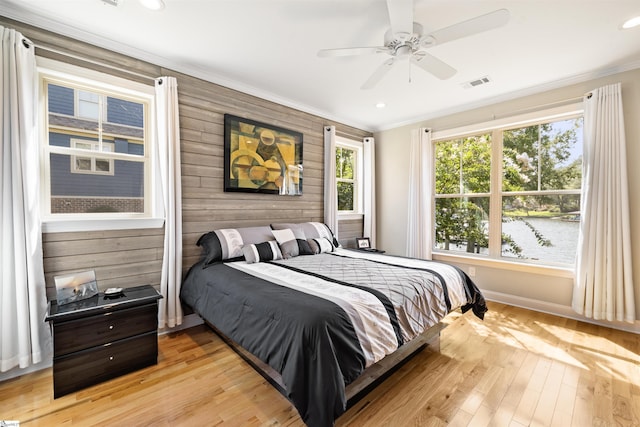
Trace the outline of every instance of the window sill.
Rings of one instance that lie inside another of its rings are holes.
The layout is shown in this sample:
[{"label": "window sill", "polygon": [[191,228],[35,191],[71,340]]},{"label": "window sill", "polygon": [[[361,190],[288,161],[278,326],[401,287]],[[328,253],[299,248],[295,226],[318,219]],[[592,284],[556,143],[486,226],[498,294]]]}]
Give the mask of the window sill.
[{"label": "window sill", "polygon": [[357,213],[338,213],[337,217],[339,221],[340,220],[358,220],[363,218],[365,214]]},{"label": "window sill", "polygon": [[562,266],[542,265],[524,262],[500,260],[477,256],[462,255],[437,252],[432,252],[432,259],[445,262],[459,263],[472,266],[477,266],[527,273],[558,277],[572,278],[575,276],[573,266]]},{"label": "window sill", "polygon": [[164,224],[164,218],[125,218],[121,219],[59,219],[43,221],[42,226],[42,233],[48,233],[74,232],[116,230],[135,229],[161,228]]}]

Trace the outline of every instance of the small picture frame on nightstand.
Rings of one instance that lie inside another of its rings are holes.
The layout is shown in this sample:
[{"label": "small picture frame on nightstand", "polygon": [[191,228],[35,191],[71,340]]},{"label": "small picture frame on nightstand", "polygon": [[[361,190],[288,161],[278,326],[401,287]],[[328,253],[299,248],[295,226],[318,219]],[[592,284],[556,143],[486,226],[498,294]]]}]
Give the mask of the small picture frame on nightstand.
[{"label": "small picture frame on nightstand", "polygon": [[365,237],[361,238],[356,238],[356,245],[358,249],[370,249],[371,247],[370,240],[368,237]]},{"label": "small picture frame on nightstand", "polygon": [[72,302],[90,298],[98,294],[98,287],[94,270],[87,271],[64,275],[54,277],[57,295],[57,304],[60,305],[67,304]]}]

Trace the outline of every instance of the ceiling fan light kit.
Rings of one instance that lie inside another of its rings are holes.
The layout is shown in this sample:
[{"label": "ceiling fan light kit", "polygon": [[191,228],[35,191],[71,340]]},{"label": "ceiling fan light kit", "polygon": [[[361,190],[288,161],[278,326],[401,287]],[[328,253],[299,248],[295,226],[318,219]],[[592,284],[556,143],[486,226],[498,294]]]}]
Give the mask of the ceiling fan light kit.
[{"label": "ceiling fan light kit", "polygon": [[401,62],[408,62],[442,80],[449,79],[458,72],[454,68],[432,55],[426,52],[428,48],[462,38],[470,36],[506,25],[509,19],[509,11],[505,9],[500,9],[450,26],[425,35],[421,24],[413,22],[413,5],[412,0],[387,0],[387,7],[391,26],[384,36],[384,46],[327,49],[323,49],[318,52],[318,57],[334,57],[384,53],[391,57],[378,66],[361,87],[363,89],[373,89],[392,68]]}]

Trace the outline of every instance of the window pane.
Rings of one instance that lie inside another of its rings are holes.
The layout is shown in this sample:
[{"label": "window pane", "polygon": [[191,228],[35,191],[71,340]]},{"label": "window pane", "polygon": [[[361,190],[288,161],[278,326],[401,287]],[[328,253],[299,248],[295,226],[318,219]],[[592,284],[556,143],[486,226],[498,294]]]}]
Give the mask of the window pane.
[{"label": "window pane", "polygon": [[74,116],[74,90],[70,88],[52,84],[49,84],[47,89],[48,103],[48,112],[70,116]]},{"label": "window pane", "polygon": [[582,152],[583,148],[582,137],[583,133],[582,126],[583,118],[560,121],[541,126],[541,190],[550,190],[580,189],[582,175]]},{"label": "window pane", "polygon": [[93,119],[97,120],[99,116],[99,95],[94,93],[83,91],[79,91],[78,96],[78,116],[80,117]]},{"label": "window pane", "polygon": [[43,142],[45,154],[48,163],[43,170],[47,170],[46,185],[49,190],[50,202],[51,210],[45,214],[93,214],[91,218],[103,217],[100,213],[153,214],[148,209],[152,204],[144,202],[151,189],[150,182],[146,182],[145,176],[153,165],[147,154],[145,127],[145,118],[147,111],[148,92],[137,94],[130,92],[126,94],[117,89],[107,91],[98,87],[80,87],[73,81],[50,83],[45,73],[42,80],[46,86],[47,126],[48,139]]},{"label": "window pane", "polygon": [[548,190],[579,189],[581,185],[582,139],[582,118],[537,125],[504,131],[503,148],[503,191],[531,191]]},{"label": "window pane", "polygon": [[110,96],[107,99],[107,122],[111,124],[117,124],[140,128],[144,128],[144,110],[142,104]]},{"label": "window pane", "polygon": [[356,151],[340,147],[336,149],[336,177],[340,178],[349,179],[353,179],[355,172],[355,152]]},{"label": "window pane", "polygon": [[354,211],[354,182],[337,182],[338,202],[338,211]]},{"label": "window pane", "polygon": [[110,164],[109,160],[103,159],[96,159],[96,170],[106,172],[110,171]]},{"label": "window pane", "polygon": [[[111,212],[144,213],[144,163],[118,160],[114,161],[114,171],[113,175],[97,174],[71,173],[69,169],[70,155],[57,154],[51,153],[50,157],[51,213],[90,213]],[[96,168],[109,168],[108,161],[96,159]],[[83,163],[86,158],[82,158]]]},{"label": "window pane", "polygon": [[[115,152],[125,153],[144,156],[144,104],[114,97],[108,97],[95,93],[58,85],[48,84],[48,98],[47,102],[49,114],[48,118],[50,130],[59,130],[59,134],[91,135],[97,137],[99,128],[101,128],[103,138],[116,144]],[[98,117],[98,103],[101,95],[103,99],[103,108],[106,112],[107,122],[103,122],[105,115]],[[77,91],[79,110],[73,118],[74,97],[68,95],[73,93]],[[69,146],[69,144],[59,144],[50,139],[50,145]],[[102,151],[115,151],[112,147]],[[98,150],[94,146],[92,150]]]},{"label": "window pane", "polygon": [[75,148],[87,150],[93,150],[94,145],[92,143],[86,142],[75,142],[74,147]]},{"label": "window pane", "polygon": [[573,263],[575,259],[579,228],[580,210],[580,195],[555,195],[551,196],[503,197],[502,244],[502,256],[507,257],[546,261],[556,263]]},{"label": "window pane", "polygon": [[453,140],[437,142],[435,150],[436,166],[436,194],[455,194],[486,193],[490,191],[491,148],[490,143],[491,138],[489,134],[484,134]]},{"label": "window pane", "polygon": [[474,253],[487,253],[489,230],[488,222],[489,214],[489,197],[474,197],[472,198],[439,198],[435,200],[436,235],[435,248],[454,251]]},{"label": "window pane", "polygon": [[91,158],[84,158],[76,157],[76,169],[78,170],[87,171],[91,171]]}]

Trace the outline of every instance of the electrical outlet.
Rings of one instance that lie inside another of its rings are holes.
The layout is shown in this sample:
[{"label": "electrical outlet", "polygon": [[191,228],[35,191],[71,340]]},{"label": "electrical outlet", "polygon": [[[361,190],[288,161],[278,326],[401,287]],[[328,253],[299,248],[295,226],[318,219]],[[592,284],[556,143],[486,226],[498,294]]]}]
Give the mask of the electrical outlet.
[{"label": "electrical outlet", "polygon": [[471,277],[475,277],[476,273],[476,268],[472,266],[468,268],[468,275]]}]

